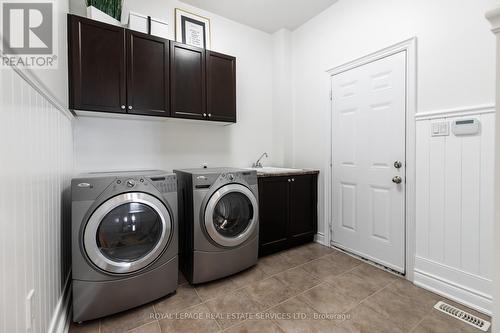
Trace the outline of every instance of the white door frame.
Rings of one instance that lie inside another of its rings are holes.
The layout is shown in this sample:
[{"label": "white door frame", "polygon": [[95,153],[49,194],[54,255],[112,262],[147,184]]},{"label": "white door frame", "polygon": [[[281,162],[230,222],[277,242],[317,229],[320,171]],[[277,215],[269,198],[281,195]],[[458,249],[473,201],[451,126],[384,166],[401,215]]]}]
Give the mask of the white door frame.
[{"label": "white door frame", "polygon": [[405,216],[405,240],[406,254],[405,263],[406,279],[413,281],[414,277],[415,243],[416,237],[415,224],[416,188],[415,171],[416,161],[416,141],[415,116],[417,109],[417,86],[416,82],[417,68],[417,39],[414,37],[399,43],[344,64],[333,68],[327,71],[328,77],[328,88],[330,99],[329,120],[330,142],[328,154],[325,156],[330,156],[328,163],[324,168],[330,172],[325,173],[325,220],[329,222],[325,234],[325,240],[328,246],[331,246],[332,230],[332,197],[333,199],[332,188],[333,171],[332,164],[332,150],[333,146],[332,135],[332,120],[333,108],[331,80],[333,76],[357,67],[373,62],[400,52],[405,50],[407,59],[406,64],[406,171]]}]

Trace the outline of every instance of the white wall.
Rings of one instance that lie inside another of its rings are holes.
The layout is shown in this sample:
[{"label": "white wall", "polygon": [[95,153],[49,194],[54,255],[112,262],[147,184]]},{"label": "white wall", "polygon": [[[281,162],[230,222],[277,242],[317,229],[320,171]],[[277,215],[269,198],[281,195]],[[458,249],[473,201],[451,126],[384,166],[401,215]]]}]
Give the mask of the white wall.
[{"label": "white wall", "polygon": [[[273,34],[273,103],[272,107],[273,113],[273,148],[275,156],[274,163],[280,165],[289,166],[293,164],[293,134],[290,130],[293,126],[293,108],[292,87],[293,89],[291,56],[292,48],[292,32],[286,29],[282,29]],[[282,154],[277,155],[278,152]]]},{"label": "white wall", "polygon": [[46,332],[60,324],[58,321],[64,313],[64,301],[62,297],[70,268],[71,260],[69,243],[68,188],[73,169],[71,116],[60,111],[11,68],[0,70],[0,163],[1,167],[0,208],[2,215],[0,221],[0,313],[0,332],[26,332],[26,309],[25,300],[30,290],[35,289],[33,308],[34,319],[32,332]]},{"label": "white wall", "polygon": [[[429,0],[379,0],[375,1],[359,0],[341,0],[293,32],[292,38],[294,118],[293,135],[294,166],[299,167],[313,165],[321,166],[320,189],[320,232],[328,232],[324,215],[324,177],[329,159],[329,107],[327,70],[415,36],[418,40],[418,69],[417,73],[418,101],[418,113],[494,104],[494,39],[484,18],[484,12],[495,4],[496,0],[469,0],[457,2],[450,0],[435,1]],[[463,210],[474,209],[476,202],[462,202]],[[420,174],[417,185],[430,181]],[[417,245],[429,240],[423,235],[417,239]],[[464,160],[475,157],[466,152],[460,157]],[[431,163],[431,173],[439,171],[439,166]],[[476,173],[470,180],[476,183],[482,181]],[[417,134],[417,143],[428,138]],[[481,140],[492,140],[491,136],[482,135]],[[417,226],[424,221],[416,220]],[[443,214],[442,206],[438,214]],[[487,274],[481,277],[489,279]],[[489,142],[486,147],[493,147]],[[448,158],[456,159],[455,155]],[[422,191],[421,186],[416,192]],[[492,121],[486,117],[486,122]],[[421,198],[426,194],[420,193]],[[431,145],[434,150],[434,141]]]},{"label": "white wall", "polygon": [[62,106],[67,107],[68,105],[68,77],[67,48],[67,14],[69,10],[69,0],[54,0],[53,2],[55,15],[54,20],[55,28],[57,31],[56,35],[57,39],[55,42],[58,45],[57,50],[57,58],[58,64],[57,69],[40,69],[27,71],[28,75],[30,75],[32,80],[36,82],[38,86],[46,90],[55,101]]},{"label": "white wall", "polygon": [[211,49],[237,57],[237,124],[224,127],[202,122],[175,120],[158,121],[91,118],[78,118],[75,124],[75,143],[76,167],[79,172],[91,171],[158,168],[167,170],[186,167],[200,167],[203,162],[211,166],[249,166],[265,151],[270,154],[270,160],[264,161],[267,165],[281,163],[281,147],[273,146],[273,37],[268,34],[173,0],[157,1],[126,0],[124,4],[124,11],[130,10],[165,20],[169,22],[170,38],[174,40],[174,8],[178,7],[211,18],[212,44]]}]

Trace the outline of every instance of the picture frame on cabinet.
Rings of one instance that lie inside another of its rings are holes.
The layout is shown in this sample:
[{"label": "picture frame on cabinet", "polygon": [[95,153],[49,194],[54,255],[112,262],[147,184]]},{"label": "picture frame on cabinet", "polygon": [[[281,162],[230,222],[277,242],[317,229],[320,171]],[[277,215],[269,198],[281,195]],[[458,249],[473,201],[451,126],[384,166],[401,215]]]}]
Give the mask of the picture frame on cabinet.
[{"label": "picture frame on cabinet", "polygon": [[176,41],[185,44],[206,49],[210,49],[211,45],[211,34],[210,19],[205,17],[194,14],[178,8],[176,8],[175,11],[175,31]]}]

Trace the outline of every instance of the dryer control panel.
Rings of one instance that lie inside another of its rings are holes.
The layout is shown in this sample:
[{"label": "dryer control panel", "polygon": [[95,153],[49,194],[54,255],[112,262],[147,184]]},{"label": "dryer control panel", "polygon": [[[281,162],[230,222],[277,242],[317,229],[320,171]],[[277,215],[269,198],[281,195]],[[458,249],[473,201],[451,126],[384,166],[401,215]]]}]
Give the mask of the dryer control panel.
[{"label": "dryer control panel", "polygon": [[251,170],[253,171],[246,171],[234,172],[222,173],[220,177],[225,181],[232,183],[232,182],[239,183],[244,182],[242,183],[247,183],[250,185],[254,185],[258,182],[257,181],[256,171]]}]

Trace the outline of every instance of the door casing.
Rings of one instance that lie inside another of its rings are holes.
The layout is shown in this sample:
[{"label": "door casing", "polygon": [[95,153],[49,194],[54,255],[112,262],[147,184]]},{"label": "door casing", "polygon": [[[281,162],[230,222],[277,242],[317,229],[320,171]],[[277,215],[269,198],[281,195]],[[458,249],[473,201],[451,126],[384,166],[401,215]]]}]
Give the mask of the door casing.
[{"label": "door casing", "polygon": [[333,76],[357,67],[365,65],[400,52],[405,50],[407,55],[406,70],[406,180],[405,223],[406,228],[405,237],[405,254],[406,258],[405,263],[406,279],[413,281],[414,277],[413,273],[415,257],[415,212],[416,198],[415,189],[416,141],[415,116],[417,109],[417,87],[416,83],[417,65],[417,38],[414,37],[331,69],[327,71],[327,87],[329,94],[329,126],[330,144],[326,153],[330,157],[324,170],[329,170],[325,175],[325,219],[328,223],[324,236],[324,242],[331,247],[332,217],[333,217],[332,210],[333,189],[332,184],[333,177],[332,158],[333,139],[332,134],[332,118],[333,104],[331,99],[332,93],[331,80]]}]

